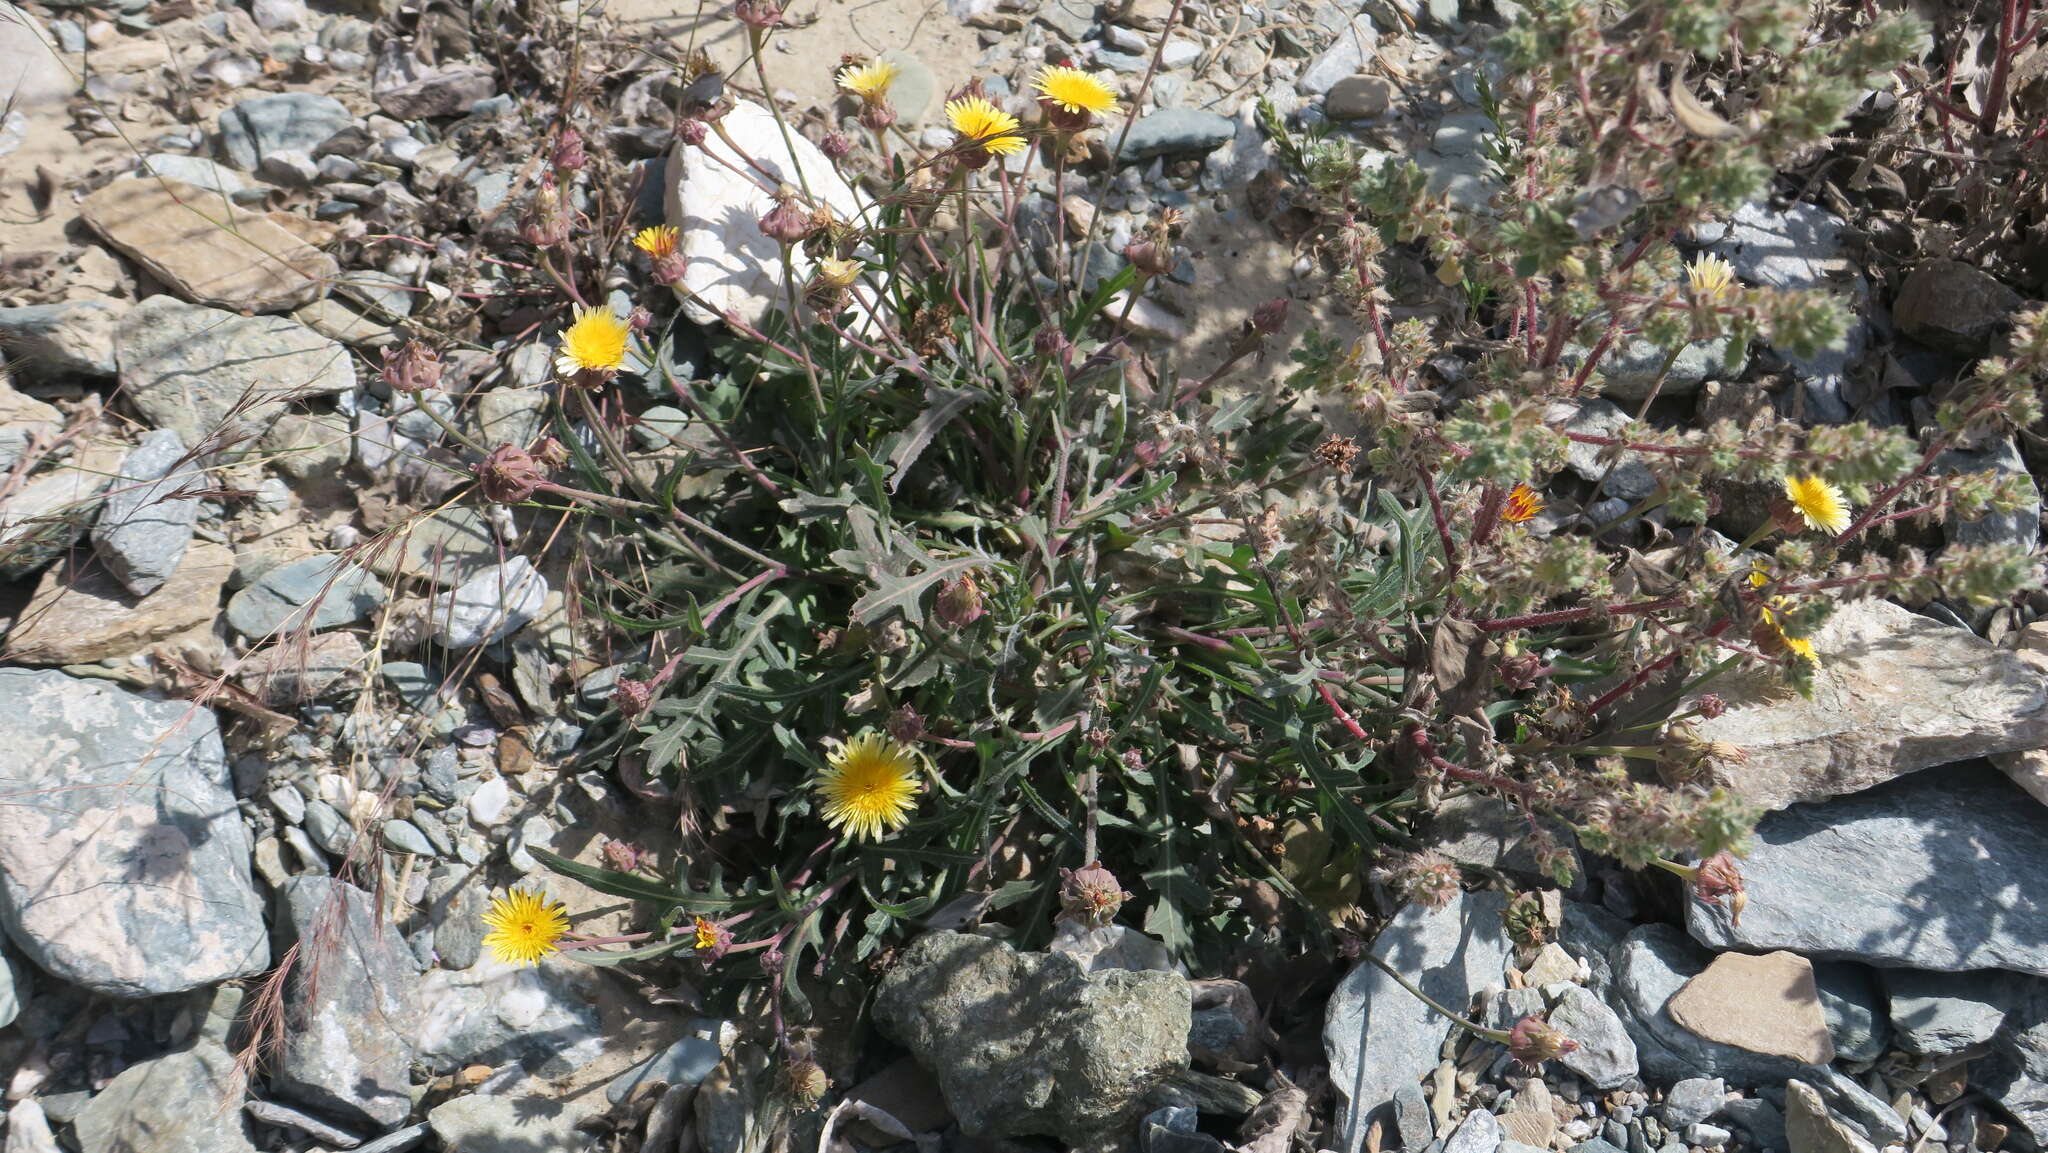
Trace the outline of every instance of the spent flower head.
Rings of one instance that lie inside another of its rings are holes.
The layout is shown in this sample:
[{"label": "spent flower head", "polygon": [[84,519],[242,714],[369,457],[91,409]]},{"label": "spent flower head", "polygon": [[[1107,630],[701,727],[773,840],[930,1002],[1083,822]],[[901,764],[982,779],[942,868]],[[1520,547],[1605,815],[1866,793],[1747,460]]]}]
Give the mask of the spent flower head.
[{"label": "spent flower head", "polygon": [[380,378],[394,393],[414,393],[437,387],[441,380],[443,368],[441,360],[437,353],[416,339],[409,339],[396,347],[388,346],[383,350]]},{"label": "spent flower head", "polygon": [[559,950],[558,943],[569,927],[563,905],[534,891],[513,888],[505,897],[494,900],[481,919],[491,929],[482,943],[498,960],[515,965],[537,964],[543,957]]},{"label": "spent flower head", "polygon": [[1080,869],[1061,869],[1061,899],[1063,914],[1090,929],[1101,928],[1111,923],[1122,905],[1132,895],[1123,891],[1117,877],[1096,861]]},{"label": "spent flower head", "polygon": [[917,753],[910,747],[877,733],[864,733],[830,751],[827,770],[814,785],[823,800],[821,815],[831,827],[842,830],[857,841],[878,839],[907,825],[919,791]]},{"label": "spent flower head", "polygon": [[547,467],[525,449],[511,444],[501,444],[476,465],[474,473],[483,496],[492,503],[507,504],[518,503],[529,499],[547,479]]},{"label": "spent flower head", "polygon": [[1579,1044],[1540,1016],[1530,1015],[1519,1020],[1509,1032],[1508,1051],[1515,1061],[1527,1069],[1533,1069],[1545,1062],[1572,1052],[1579,1048]]}]

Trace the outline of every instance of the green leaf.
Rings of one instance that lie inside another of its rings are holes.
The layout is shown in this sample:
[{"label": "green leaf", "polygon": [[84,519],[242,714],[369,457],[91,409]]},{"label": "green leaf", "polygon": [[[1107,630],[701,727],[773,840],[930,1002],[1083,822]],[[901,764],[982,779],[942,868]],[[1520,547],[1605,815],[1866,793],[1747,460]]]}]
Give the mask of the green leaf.
[{"label": "green leaf", "polygon": [[913,421],[900,432],[889,438],[887,458],[891,467],[887,488],[893,493],[939,431],[964,409],[987,398],[989,394],[979,388],[952,389],[928,383],[925,398],[926,406]]},{"label": "green leaf", "polygon": [[894,612],[901,612],[910,625],[922,625],[924,618],[922,598],[944,580],[954,579],[990,565],[990,559],[979,552],[943,559],[926,556],[920,571],[910,575],[882,574],[875,578],[877,587],[861,597],[852,607],[852,617],[861,624],[876,625]]},{"label": "green leaf", "polygon": [[583,864],[536,846],[529,846],[527,850],[535,859],[553,871],[576,880],[597,891],[610,895],[677,906],[700,912],[724,911],[737,906],[733,900],[689,893],[650,879]]}]

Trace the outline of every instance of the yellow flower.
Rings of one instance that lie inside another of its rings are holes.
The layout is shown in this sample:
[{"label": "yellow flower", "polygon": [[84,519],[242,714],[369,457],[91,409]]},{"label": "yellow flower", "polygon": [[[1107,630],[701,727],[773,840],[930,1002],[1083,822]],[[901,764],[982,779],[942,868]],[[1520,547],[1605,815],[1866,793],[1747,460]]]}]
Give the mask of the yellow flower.
[{"label": "yellow flower", "polygon": [[718,943],[718,927],[706,918],[697,915],[693,922],[693,946],[699,950],[708,950],[716,947]]},{"label": "yellow flower", "polygon": [[1696,298],[1709,303],[1718,302],[1727,298],[1735,288],[1734,271],[1727,261],[1715,255],[1702,255],[1687,267],[1688,284]]},{"label": "yellow flower", "polygon": [[983,97],[976,96],[946,102],[945,111],[951,125],[961,136],[960,142],[996,155],[1008,155],[1025,149],[1027,143],[1019,133],[1019,120]]},{"label": "yellow flower", "polygon": [[1850,523],[1849,507],[1840,489],[1824,479],[1816,477],[1786,476],[1783,483],[1786,497],[1798,511],[1809,527],[1838,536]]},{"label": "yellow flower", "polygon": [[838,87],[861,98],[865,102],[873,104],[883,101],[891,84],[900,71],[897,65],[884,61],[877,60],[864,64],[842,68],[836,76]]},{"label": "yellow flower", "polygon": [[855,282],[864,267],[863,261],[855,260],[844,260],[832,257],[823,257],[818,260],[816,268],[816,276],[823,285],[838,289],[847,288]]},{"label": "yellow flower", "polygon": [[658,258],[672,254],[677,248],[679,234],[676,227],[668,225],[660,225],[646,228],[637,233],[633,239],[634,246],[654,257]]},{"label": "yellow flower", "polygon": [[875,733],[864,733],[829,754],[829,769],[818,779],[817,788],[824,800],[822,815],[830,826],[847,830],[856,840],[879,839],[885,831],[893,832],[907,825],[919,788],[916,778],[917,754],[908,746]]},{"label": "yellow flower", "polygon": [[1117,110],[1117,101],[1113,90],[1107,83],[1079,69],[1063,66],[1042,67],[1032,85],[1045,99],[1071,114],[1111,115]]},{"label": "yellow flower", "polygon": [[563,332],[555,363],[557,370],[566,376],[585,371],[613,372],[623,364],[629,330],[627,322],[605,307],[577,306],[574,322]]},{"label": "yellow flower", "polygon": [[[1767,648],[1780,648],[1791,653],[1810,665],[1818,665],[1817,653],[1811,639],[1793,636],[1785,632],[1770,607],[1759,606],[1760,631],[1764,634],[1760,639]],[[1748,577],[1751,588],[1759,588],[1770,582],[1765,572],[1753,570]]]},{"label": "yellow flower", "polygon": [[1545,506],[1540,496],[1528,484],[1518,482],[1508,494],[1500,516],[1509,523],[1522,523],[1532,519],[1543,511]]},{"label": "yellow flower", "polygon": [[482,919],[493,930],[484,937],[483,944],[497,959],[515,965],[536,964],[547,954],[557,951],[557,943],[567,930],[568,923],[563,906],[534,891],[513,889],[505,897],[493,901]]}]

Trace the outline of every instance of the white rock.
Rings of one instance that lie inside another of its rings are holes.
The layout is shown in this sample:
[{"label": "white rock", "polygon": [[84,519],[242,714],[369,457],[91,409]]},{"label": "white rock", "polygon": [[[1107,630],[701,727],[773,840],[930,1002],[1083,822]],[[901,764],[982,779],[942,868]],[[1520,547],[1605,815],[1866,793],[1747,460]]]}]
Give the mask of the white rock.
[{"label": "white rock", "polygon": [[[687,314],[697,323],[711,323],[728,309],[752,325],[783,301],[780,245],[760,232],[758,221],[773,206],[773,194],[781,182],[799,188],[798,171],[812,194],[823,199],[842,220],[861,220],[869,205],[838,173],[825,155],[792,127],[787,148],[772,113],[755,103],[741,99],[721,123],[725,133],[746,153],[738,156],[718,133],[708,134],[701,147],[677,143],[669,159],[665,217],[680,231],[679,249],[689,263],[678,292]],[[808,278],[813,261],[799,250],[792,255],[797,278]],[[682,289],[687,289],[711,307],[702,306]],[[763,177],[754,164],[774,175]]]},{"label": "white rock", "polygon": [[40,22],[13,4],[0,0],[0,107],[10,107],[28,114],[64,103],[78,88],[80,83],[60,57],[55,41]]},{"label": "white rock", "polygon": [[511,799],[509,783],[502,777],[492,777],[477,788],[467,802],[471,820],[479,827],[487,830],[495,826],[503,815]]},{"label": "white rock", "polygon": [[502,564],[486,569],[449,592],[434,596],[428,608],[428,622],[435,642],[452,649],[472,648],[508,636],[541,614],[548,592],[547,582],[524,556],[517,556]]}]

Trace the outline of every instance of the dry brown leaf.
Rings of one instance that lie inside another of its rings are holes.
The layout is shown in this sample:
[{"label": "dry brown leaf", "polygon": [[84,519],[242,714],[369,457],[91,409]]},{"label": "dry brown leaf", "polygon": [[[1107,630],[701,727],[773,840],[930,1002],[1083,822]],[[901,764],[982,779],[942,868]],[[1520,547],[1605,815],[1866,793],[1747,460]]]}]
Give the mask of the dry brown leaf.
[{"label": "dry brown leaf", "polygon": [[1738,134],[1740,129],[1707,107],[1694,96],[1682,72],[1674,75],[1668,93],[1674,117],[1688,134],[1704,139],[1724,139]]}]

